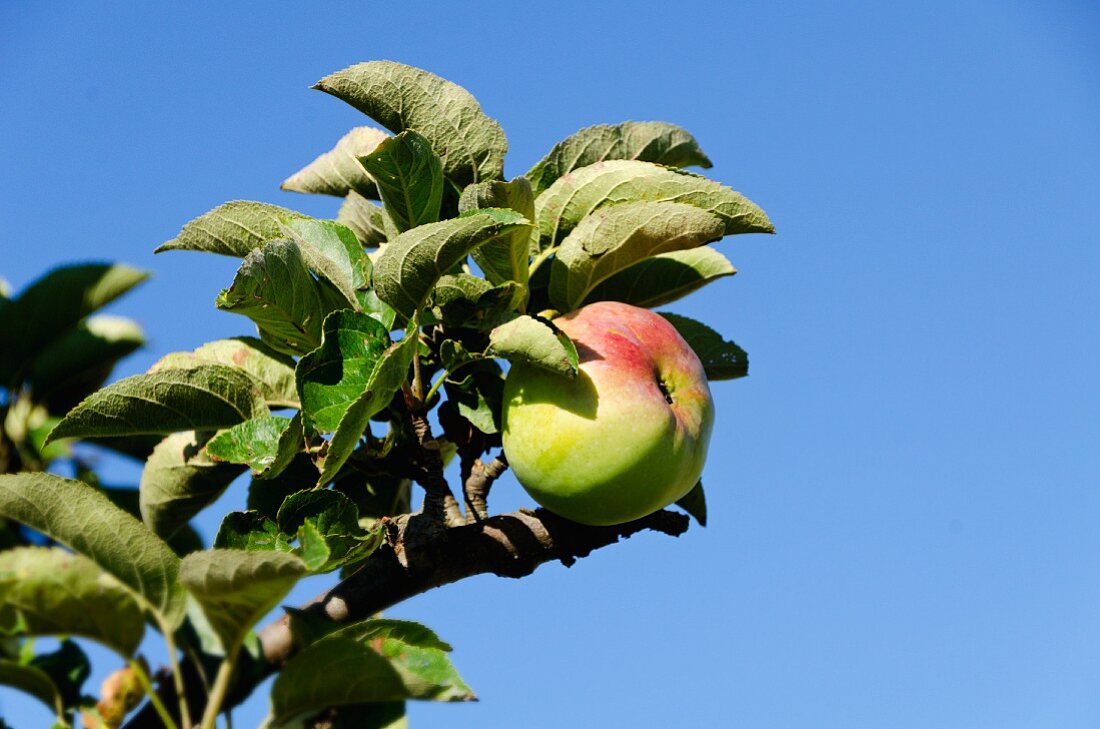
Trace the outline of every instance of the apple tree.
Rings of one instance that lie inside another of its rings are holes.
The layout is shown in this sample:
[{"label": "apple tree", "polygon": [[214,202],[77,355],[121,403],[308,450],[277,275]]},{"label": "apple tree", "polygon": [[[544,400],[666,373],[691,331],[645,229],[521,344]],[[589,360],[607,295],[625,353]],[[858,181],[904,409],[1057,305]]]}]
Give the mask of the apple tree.
[{"label": "apple tree", "polygon": [[[59,268],[16,298],[0,298],[0,378],[5,416],[0,458],[0,681],[27,690],[56,710],[58,726],[71,726],[78,711],[85,726],[215,728],[218,717],[274,673],[267,726],[403,727],[405,700],[464,701],[475,697],[449,658],[450,647],[427,626],[379,615],[410,596],[481,573],[521,578],[548,561],[572,562],[644,529],[677,536],[688,528],[688,516],[662,508],[674,502],[702,523],[706,519],[700,471],[707,433],[688,470],[653,472],[681,481],[638,508],[601,514],[602,502],[554,494],[556,507],[492,514],[489,488],[509,466],[507,419],[520,373],[563,391],[583,378],[605,328],[574,324],[594,302],[613,302],[654,319],[661,345],[639,338],[641,351],[679,341],[705,382],[746,375],[747,354],[703,323],[679,315],[648,312],[735,272],[725,255],[710,244],[728,235],[773,232],[766,213],[735,190],[682,168],[712,166],[692,135],[671,123],[635,122],[587,127],[557,144],[525,175],[504,179],[505,133],[466,90],[426,71],[383,60],[355,65],[323,78],[314,87],[349,103],[382,127],[358,126],[282,184],[282,189],[343,198],[334,221],[259,202],[231,201],[192,220],[157,250],[211,253],[242,259],[235,277],[216,297],[215,307],[251,318],[255,333],[164,355],[149,371],[101,387],[115,361],[141,343],[140,332],[122,320],[87,319],[87,315],[140,281],[144,274],[119,266]],[[93,640],[118,653],[119,669],[93,698],[83,692],[79,646],[66,639],[68,656],[34,655],[33,638],[42,634]],[[108,489],[73,453],[102,446],[143,461],[140,483],[133,489]],[[225,514],[212,541],[202,542],[190,522],[228,488],[247,489],[247,510]],[[334,586],[300,609],[286,608],[259,629],[300,578],[334,572]],[[607,439],[625,423],[596,414],[622,396],[604,394],[581,439]],[[545,426],[528,427],[515,451],[521,460],[557,431],[552,395]],[[148,627],[163,636],[163,657],[137,655]],[[619,478],[616,504],[640,502],[645,487]],[[547,490],[535,467],[519,479],[542,504]],[[58,458],[72,460],[71,479],[56,474]]]}]

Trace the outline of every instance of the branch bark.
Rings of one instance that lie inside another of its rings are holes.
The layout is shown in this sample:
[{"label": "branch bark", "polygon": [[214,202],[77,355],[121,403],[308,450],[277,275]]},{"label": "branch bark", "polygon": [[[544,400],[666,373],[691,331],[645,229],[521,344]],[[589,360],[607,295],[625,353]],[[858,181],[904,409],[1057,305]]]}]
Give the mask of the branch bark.
[{"label": "branch bark", "polygon": [[[387,523],[387,543],[377,550],[358,571],[307,605],[304,610],[343,624],[365,619],[414,595],[479,574],[516,578],[527,576],[545,562],[559,561],[568,566],[596,550],[648,529],[676,537],[688,530],[688,516],[670,511],[660,511],[633,522],[614,526],[584,526],[541,509],[533,511],[523,510],[441,530],[426,514],[404,515]],[[260,630],[259,637],[266,665],[234,686],[233,696],[243,699],[265,677],[278,670],[295,651],[286,616]],[[126,724],[126,729],[153,729],[161,726],[155,714],[145,707]],[[201,710],[203,700],[201,684],[197,679],[188,682],[189,704]],[[158,690],[167,706],[176,704],[170,682],[162,682]]]}]

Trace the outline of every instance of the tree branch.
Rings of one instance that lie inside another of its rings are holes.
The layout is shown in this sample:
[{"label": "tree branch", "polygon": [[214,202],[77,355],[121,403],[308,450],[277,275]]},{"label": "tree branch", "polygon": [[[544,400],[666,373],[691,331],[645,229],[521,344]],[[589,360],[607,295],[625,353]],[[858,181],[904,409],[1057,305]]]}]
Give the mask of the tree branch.
[{"label": "tree branch", "polygon": [[[423,592],[479,574],[495,574],[502,577],[520,578],[528,575],[545,562],[560,561],[568,567],[594,551],[647,529],[676,537],[688,530],[688,516],[670,511],[660,511],[635,521],[613,526],[585,526],[540,509],[494,516],[475,523],[441,530],[422,513],[387,520],[387,542],[368,558],[359,570],[307,605],[304,610],[340,623],[357,622]],[[230,699],[243,700],[260,681],[280,668],[295,651],[286,615],[260,631],[259,636],[266,665],[239,680]],[[146,707],[126,724],[126,729],[152,729],[160,726],[156,716]],[[204,698],[199,680],[189,682],[189,704],[200,709]],[[162,681],[159,692],[168,706],[176,702],[169,682]]]},{"label": "tree branch", "polygon": [[507,468],[507,462],[503,453],[486,464],[479,458],[472,459],[472,463],[463,453],[462,474],[462,483],[467,512],[466,521],[469,524],[488,518],[487,503],[488,494],[493,483]]}]

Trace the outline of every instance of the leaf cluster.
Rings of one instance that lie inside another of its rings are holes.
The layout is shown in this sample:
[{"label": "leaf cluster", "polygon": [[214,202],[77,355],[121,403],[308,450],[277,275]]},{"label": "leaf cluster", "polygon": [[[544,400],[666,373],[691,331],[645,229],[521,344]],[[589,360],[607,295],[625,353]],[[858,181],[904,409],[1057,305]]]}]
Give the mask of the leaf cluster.
[{"label": "leaf cluster", "polygon": [[[505,133],[466,90],[425,70],[374,60],[328,75],[314,87],[349,103],[381,127],[358,126],[283,183],[285,190],[343,198],[335,219],[320,219],[264,202],[231,201],[193,219],[156,251],[196,251],[240,258],[236,275],[215,298],[215,307],[250,319],[256,334],[211,342],[165,356],[147,371],[99,389],[115,360],[140,344],[140,333],[121,320],[85,318],[145,276],[122,266],[87,266],[55,271],[15,299],[0,298],[0,341],[19,343],[0,355],[0,382],[8,383],[7,419],[21,407],[24,438],[4,437],[19,463],[0,478],[0,516],[38,532],[66,549],[20,546],[0,553],[0,587],[7,589],[0,630],[14,636],[75,635],[99,641],[132,662],[147,621],[166,637],[174,663],[177,646],[211,678],[204,728],[224,705],[234,671],[256,650],[250,631],[305,575],[355,570],[385,543],[386,524],[411,512],[414,481],[426,489],[424,514],[448,525],[485,516],[476,508],[462,516],[441,470],[456,455],[466,476],[498,445],[503,381],[508,362],[523,362],[571,378],[578,374],[578,350],[553,320],[592,301],[615,300],[646,307],[665,305],[736,271],[714,244],[728,235],[773,232],[761,208],[727,186],[682,169],[712,165],[692,135],[671,123],[635,122],[588,127],[562,141],[524,175],[505,179]],[[297,651],[273,686],[271,726],[289,726],[333,707],[371,727],[399,720],[405,699],[466,700],[474,697],[445,654],[451,649],[425,627],[376,617],[339,629],[291,612]],[[43,473],[49,452],[81,439],[135,455],[145,464],[138,489],[115,493],[96,484]],[[745,352],[699,321],[664,314],[699,355],[711,380],[736,378],[748,373]],[[211,548],[203,549],[188,523],[243,475],[249,509],[226,515]],[[0,662],[0,678],[68,710],[67,685],[26,662]],[[702,522],[706,513],[700,485],[681,505]],[[157,708],[168,721],[188,721],[182,706]],[[442,435],[432,435],[428,414],[437,408]],[[9,394],[27,392],[26,405]]]}]

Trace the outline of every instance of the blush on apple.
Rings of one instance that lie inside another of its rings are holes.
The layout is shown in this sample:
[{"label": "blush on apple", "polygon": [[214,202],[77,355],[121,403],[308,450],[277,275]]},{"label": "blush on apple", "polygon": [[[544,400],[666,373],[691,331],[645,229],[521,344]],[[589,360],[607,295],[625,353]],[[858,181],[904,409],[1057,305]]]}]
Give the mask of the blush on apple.
[{"label": "blush on apple", "polygon": [[714,408],[704,369],[695,353],[670,323],[656,313],[619,302],[596,302],[553,321],[575,342],[580,358],[579,375],[572,381],[550,371],[521,364],[512,365],[505,384],[503,418],[503,448],[520,483],[537,503],[564,517],[588,525],[613,525],[637,519],[674,503],[692,489],[701,475],[714,418]]}]

